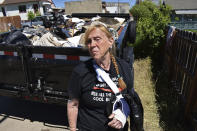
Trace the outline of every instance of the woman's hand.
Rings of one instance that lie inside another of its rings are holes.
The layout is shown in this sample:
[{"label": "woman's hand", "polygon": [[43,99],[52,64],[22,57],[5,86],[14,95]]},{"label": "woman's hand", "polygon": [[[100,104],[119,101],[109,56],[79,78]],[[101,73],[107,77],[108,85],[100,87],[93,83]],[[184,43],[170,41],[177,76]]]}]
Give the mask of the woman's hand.
[{"label": "woman's hand", "polygon": [[70,128],[70,131],[77,131],[77,128]]},{"label": "woman's hand", "polygon": [[108,126],[109,126],[116,129],[121,129],[122,127],[122,123],[114,117],[116,115],[112,113],[112,114],[107,118],[112,119],[108,124]]}]

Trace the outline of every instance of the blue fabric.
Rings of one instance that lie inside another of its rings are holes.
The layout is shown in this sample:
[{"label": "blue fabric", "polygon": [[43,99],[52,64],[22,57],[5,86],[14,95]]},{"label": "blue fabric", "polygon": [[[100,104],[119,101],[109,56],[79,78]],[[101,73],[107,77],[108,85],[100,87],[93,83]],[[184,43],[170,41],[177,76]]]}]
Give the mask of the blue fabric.
[{"label": "blue fabric", "polygon": [[128,104],[124,98],[122,98],[118,101],[115,101],[114,105],[113,108],[114,106],[113,111],[115,111],[117,109],[121,109],[121,111],[125,114],[126,118],[130,115],[130,109]]}]

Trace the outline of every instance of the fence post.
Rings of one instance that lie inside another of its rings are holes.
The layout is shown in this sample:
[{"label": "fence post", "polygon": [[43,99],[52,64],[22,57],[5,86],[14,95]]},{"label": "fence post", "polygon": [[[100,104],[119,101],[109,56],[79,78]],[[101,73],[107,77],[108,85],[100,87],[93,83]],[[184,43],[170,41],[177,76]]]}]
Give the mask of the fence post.
[{"label": "fence post", "polygon": [[195,120],[197,116],[193,116],[195,115],[192,113],[197,113],[197,71],[196,71],[194,76],[192,80],[191,87],[190,91],[189,91],[190,93],[188,97],[187,102],[185,109],[185,115],[184,113],[186,120],[190,120],[188,121],[192,122],[193,126],[197,129],[197,121],[195,121]]}]

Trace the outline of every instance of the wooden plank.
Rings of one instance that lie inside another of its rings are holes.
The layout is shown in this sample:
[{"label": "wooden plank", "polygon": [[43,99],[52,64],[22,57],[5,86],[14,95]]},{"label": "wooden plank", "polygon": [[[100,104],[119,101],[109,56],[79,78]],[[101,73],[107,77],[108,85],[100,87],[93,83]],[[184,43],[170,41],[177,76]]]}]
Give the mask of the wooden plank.
[{"label": "wooden plank", "polygon": [[9,16],[7,17],[0,17],[0,24],[1,22],[0,27],[0,32],[4,32],[9,30],[10,27],[7,25],[10,23],[17,28],[21,28],[21,20],[20,16]]}]

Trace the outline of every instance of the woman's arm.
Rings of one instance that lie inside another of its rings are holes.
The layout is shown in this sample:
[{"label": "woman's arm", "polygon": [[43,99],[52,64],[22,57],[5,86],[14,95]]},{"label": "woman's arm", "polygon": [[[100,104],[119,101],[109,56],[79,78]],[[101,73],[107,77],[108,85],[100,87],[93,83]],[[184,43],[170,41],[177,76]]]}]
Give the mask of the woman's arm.
[{"label": "woman's arm", "polygon": [[77,129],[77,121],[78,109],[79,101],[76,99],[71,99],[73,100],[68,100],[67,107],[68,122],[69,122],[70,131],[76,131]]}]

